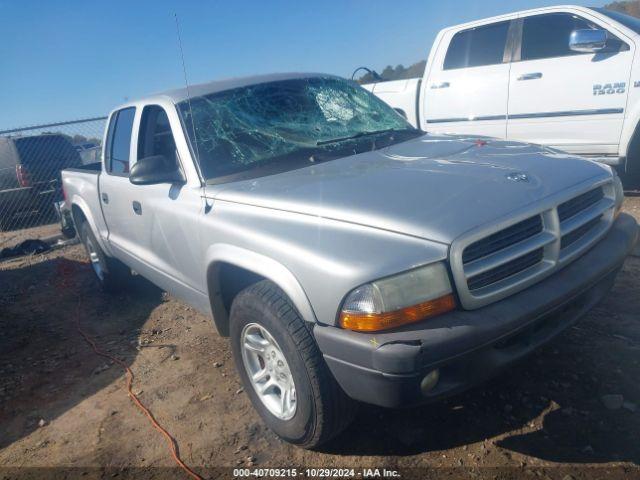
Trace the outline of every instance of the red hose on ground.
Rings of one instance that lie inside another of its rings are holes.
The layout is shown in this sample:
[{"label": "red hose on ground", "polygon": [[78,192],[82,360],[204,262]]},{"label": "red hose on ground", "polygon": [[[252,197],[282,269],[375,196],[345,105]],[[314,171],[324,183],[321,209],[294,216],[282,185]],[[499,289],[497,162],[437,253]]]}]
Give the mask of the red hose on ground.
[{"label": "red hose on ground", "polygon": [[[204,480],[182,461],[177,451],[176,441],[168,432],[165,428],[160,425],[151,412],[132,391],[134,375],[130,367],[121,360],[98,347],[94,339],[80,327],[80,298],[78,295],[78,301],[73,315],[76,328],[79,333],[82,337],[92,348],[97,355],[108,359],[119,365],[126,372],[127,380],[127,391],[129,396],[137,407],[142,411],[149,420],[155,429],[161,433],[165,439],[171,455],[176,464],[181,468],[192,478],[198,480]],[[58,270],[61,278],[60,287],[72,287],[71,277],[75,270],[71,264],[61,261]]]}]

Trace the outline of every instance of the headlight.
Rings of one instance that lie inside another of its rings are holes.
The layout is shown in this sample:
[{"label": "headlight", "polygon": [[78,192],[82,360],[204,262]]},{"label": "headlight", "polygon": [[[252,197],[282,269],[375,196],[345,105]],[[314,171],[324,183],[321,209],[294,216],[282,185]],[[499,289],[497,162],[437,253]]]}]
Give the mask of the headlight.
[{"label": "headlight", "polygon": [[340,314],[339,323],[341,327],[356,331],[380,331],[419,321],[455,308],[455,302],[446,269],[444,263],[435,263],[430,265],[379,280],[360,286],[349,293],[344,300]]},{"label": "headlight", "polygon": [[612,168],[613,175],[614,179],[615,205],[614,214],[614,219],[618,216],[621,211],[623,205],[624,197],[624,192],[622,182],[616,171]]}]

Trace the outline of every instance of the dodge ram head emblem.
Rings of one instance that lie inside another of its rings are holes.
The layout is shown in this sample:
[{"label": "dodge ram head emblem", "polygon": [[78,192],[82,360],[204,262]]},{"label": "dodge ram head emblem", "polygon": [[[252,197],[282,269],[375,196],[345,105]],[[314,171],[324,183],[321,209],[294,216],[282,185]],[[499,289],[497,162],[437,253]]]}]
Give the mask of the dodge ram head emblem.
[{"label": "dodge ram head emblem", "polygon": [[529,180],[529,176],[526,173],[522,172],[513,172],[506,175],[506,179],[516,182],[524,182],[528,183],[530,179]]}]

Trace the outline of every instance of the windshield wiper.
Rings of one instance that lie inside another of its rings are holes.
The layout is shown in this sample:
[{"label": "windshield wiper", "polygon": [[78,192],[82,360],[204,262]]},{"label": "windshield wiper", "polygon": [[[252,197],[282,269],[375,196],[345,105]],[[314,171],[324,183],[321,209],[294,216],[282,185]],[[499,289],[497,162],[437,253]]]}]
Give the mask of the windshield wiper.
[{"label": "windshield wiper", "polygon": [[415,130],[412,128],[407,128],[401,129],[392,128],[388,129],[380,130],[377,131],[359,132],[351,136],[342,137],[328,140],[317,141],[316,144],[318,146],[346,141],[368,136],[388,133],[393,132],[399,132],[404,131]]}]

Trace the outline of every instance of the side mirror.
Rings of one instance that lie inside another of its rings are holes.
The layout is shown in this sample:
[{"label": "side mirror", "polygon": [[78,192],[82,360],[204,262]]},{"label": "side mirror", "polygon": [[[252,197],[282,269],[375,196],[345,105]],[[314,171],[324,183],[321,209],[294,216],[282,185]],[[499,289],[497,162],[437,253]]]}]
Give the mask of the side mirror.
[{"label": "side mirror", "polygon": [[569,41],[569,47],[572,51],[584,53],[594,53],[602,50],[606,47],[607,37],[607,33],[605,30],[597,29],[578,29],[580,30],[575,30],[571,33]]},{"label": "side mirror", "polygon": [[185,183],[185,179],[182,173],[175,163],[169,161],[164,155],[157,155],[138,159],[130,170],[129,181],[135,185],[146,185],[168,183],[174,184],[177,183]]}]

